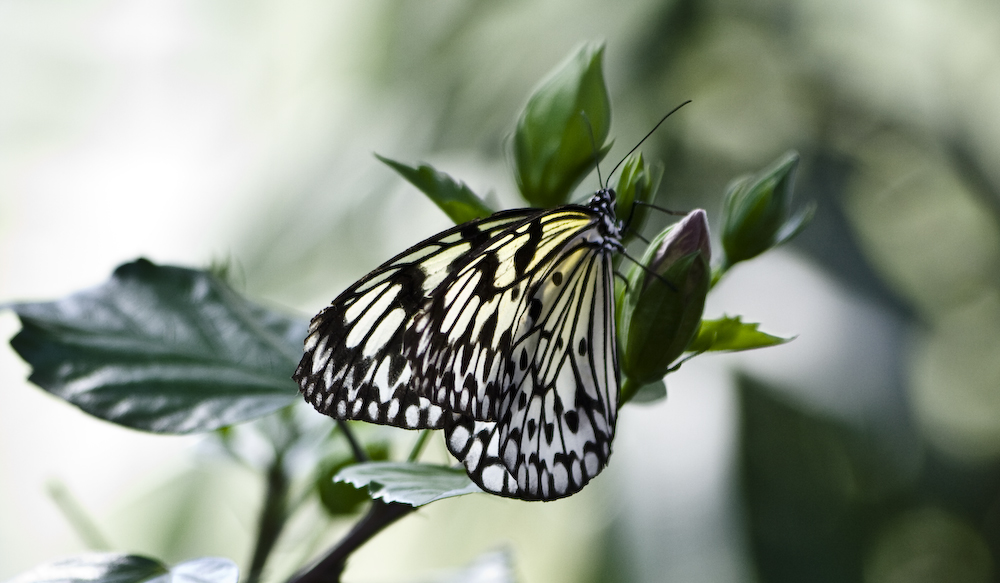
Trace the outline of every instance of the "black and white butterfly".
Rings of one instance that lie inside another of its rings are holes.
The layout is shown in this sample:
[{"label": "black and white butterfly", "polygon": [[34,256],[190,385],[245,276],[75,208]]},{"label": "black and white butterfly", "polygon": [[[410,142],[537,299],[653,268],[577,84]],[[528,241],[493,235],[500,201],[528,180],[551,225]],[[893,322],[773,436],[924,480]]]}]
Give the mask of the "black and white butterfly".
[{"label": "black and white butterfly", "polygon": [[528,500],[552,500],[576,493],[607,465],[614,435],[620,384],[616,342],[612,255],[621,249],[622,224],[615,216],[615,191],[601,188],[586,205],[502,211],[439,233],[383,264],[349,288],[312,320],[302,359],[294,375],[306,399],[320,412],[338,419],[361,420],[410,429],[444,429],[448,450],[463,463],[471,479],[487,492]]},{"label": "black and white butterfly", "polygon": [[[391,259],[348,288],[312,320],[300,364],[293,376],[306,399],[320,412],[340,420],[360,420],[410,429],[444,429],[448,450],[462,463],[471,479],[486,492],[527,500],[552,500],[575,494],[607,466],[614,435],[620,389],[612,258],[625,250],[621,239],[627,223],[616,218],[616,191],[602,186],[585,205],[565,205],[554,209],[511,209],[443,231]],[[614,168],[613,173],[669,116],[691,101],[686,101],[666,114]]]}]

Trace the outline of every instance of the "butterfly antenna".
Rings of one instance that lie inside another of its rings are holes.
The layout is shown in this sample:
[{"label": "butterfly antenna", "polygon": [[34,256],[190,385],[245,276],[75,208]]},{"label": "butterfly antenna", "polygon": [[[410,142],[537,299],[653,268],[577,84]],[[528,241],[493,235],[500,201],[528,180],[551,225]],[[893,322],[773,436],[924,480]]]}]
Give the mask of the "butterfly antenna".
[{"label": "butterfly antenna", "polygon": [[677,216],[684,216],[689,213],[687,213],[680,211],[675,211],[671,210],[649,203],[642,201],[634,201],[633,205],[640,205],[648,207],[670,215]]},{"label": "butterfly antenna", "polygon": [[[631,230],[632,235],[636,237],[648,245],[650,244],[650,241],[641,234],[638,230],[634,229],[630,229],[626,226],[626,230]],[[630,218],[631,220],[631,213]]]},{"label": "butterfly antenna", "polygon": [[627,278],[622,274],[616,271],[615,270],[614,275],[615,276],[619,278],[620,278],[623,283],[625,287],[625,291],[627,292],[629,288],[629,284]]},{"label": "butterfly antenna", "polygon": [[623,250],[621,252],[623,256],[631,261],[647,272],[649,274],[658,279],[670,288],[672,291],[676,292],[679,290],[673,284],[662,276],[641,263]]},{"label": "butterfly antenna", "polygon": [[580,113],[586,124],[590,140],[591,141],[596,170],[598,175],[599,183],[601,190],[605,188],[601,175],[599,165],[599,152],[597,147],[592,125],[585,111],[581,109]]},{"label": "butterfly antenna", "polygon": [[609,175],[609,182],[611,176],[631,154],[637,150],[645,140],[649,138],[664,121],[674,113],[692,101],[693,100],[687,100],[674,108],[663,117],[625,156],[621,160],[613,169]]}]

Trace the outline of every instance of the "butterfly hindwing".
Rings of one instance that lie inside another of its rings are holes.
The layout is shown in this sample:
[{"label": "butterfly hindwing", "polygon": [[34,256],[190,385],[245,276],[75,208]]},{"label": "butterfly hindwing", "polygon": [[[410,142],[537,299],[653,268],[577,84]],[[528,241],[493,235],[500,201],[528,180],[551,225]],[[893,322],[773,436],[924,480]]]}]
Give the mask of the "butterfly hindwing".
[{"label": "butterfly hindwing", "polygon": [[412,326],[414,317],[428,304],[435,290],[466,257],[477,255],[480,248],[511,227],[540,212],[531,209],[504,212],[450,229],[418,244],[382,265],[346,290],[312,320],[305,342],[305,352],[293,377],[299,384],[303,395],[318,411],[338,419],[355,419],[413,429],[443,427],[442,409],[410,389],[412,368],[403,354],[403,332]]}]

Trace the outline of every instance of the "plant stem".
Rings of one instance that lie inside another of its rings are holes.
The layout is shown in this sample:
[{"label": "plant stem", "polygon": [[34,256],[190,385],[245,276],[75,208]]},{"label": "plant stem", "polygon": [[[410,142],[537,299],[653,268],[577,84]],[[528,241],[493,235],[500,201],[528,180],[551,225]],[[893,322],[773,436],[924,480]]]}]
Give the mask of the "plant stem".
[{"label": "plant stem", "polygon": [[418,459],[430,435],[431,431],[427,429],[422,430],[411,451],[407,459],[407,462],[416,462]]},{"label": "plant stem", "polygon": [[346,421],[338,419],[337,424],[339,428],[344,434],[350,445],[353,455],[358,463],[363,463],[369,461],[369,459],[365,451],[360,445]]},{"label": "plant stem", "polygon": [[46,485],[47,492],[79,537],[90,550],[101,551],[112,550],[112,546],[85,510],[70,492],[64,483],[58,480],[52,479]]},{"label": "plant stem", "polygon": [[415,507],[395,502],[388,503],[375,499],[367,513],[337,545],[321,560],[312,567],[299,572],[290,579],[288,583],[339,583],[347,561],[350,555],[384,528],[415,510]]},{"label": "plant stem", "polygon": [[268,471],[265,498],[259,521],[257,538],[246,583],[259,583],[267,560],[286,522],[289,484],[289,478],[285,471],[283,455],[279,453],[275,457]]}]

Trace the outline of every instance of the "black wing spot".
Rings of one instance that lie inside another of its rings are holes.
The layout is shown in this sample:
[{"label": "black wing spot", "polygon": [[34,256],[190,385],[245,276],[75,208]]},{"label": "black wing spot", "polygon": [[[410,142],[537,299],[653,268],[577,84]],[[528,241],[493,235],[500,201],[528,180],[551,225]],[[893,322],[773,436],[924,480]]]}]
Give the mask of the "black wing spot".
[{"label": "black wing spot", "polygon": [[531,300],[529,307],[529,312],[528,314],[532,321],[537,321],[541,314],[542,308],[542,303],[537,297]]},{"label": "black wing spot", "polygon": [[552,443],[554,436],[554,423],[546,423],[544,427],[545,433],[546,442],[550,444]]},{"label": "black wing spot", "polygon": [[522,392],[522,393],[519,394],[518,401],[518,410],[522,410],[526,407],[527,398],[526,394]]},{"label": "black wing spot", "polygon": [[562,350],[564,343],[562,337],[560,337],[556,339],[555,346],[556,350]]},{"label": "black wing spot", "polygon": [[578,431],[579,425],[579,420],[577,412],[575,410],[571,410],[566,412],[564,417],[566,424],[567,428],[574,434]]},{"label": "black wing spot", "polygon": [[531,440],[534,436],[536,428],[536,423],[534,419],[529,419],[527,423],[528,436]]},{"label": "black wing spot", "polygon": [[581,356],[585,356],[587,353],[587,342],[585,338],[581,338],[579,343],[578,350],[578,354]]},{"label": "black wing spot", "polygon": [[519,288],[517,286],[513,286],[511,289],[511,299],[513,300],[517,300],[519,296],[520,292]]},{"label": "black wing spot", "polygon": [[526,348],[522,348],[519,364],[520,369],[523,370],[527,369],[528,365],[528,354]]},{"label": "black wing spot", "polygon": [[553,273],[552,278],[553,284],[557,286],[561,285],[561,284],[563,280],[563,276],[561,272],[557,271]]}]

